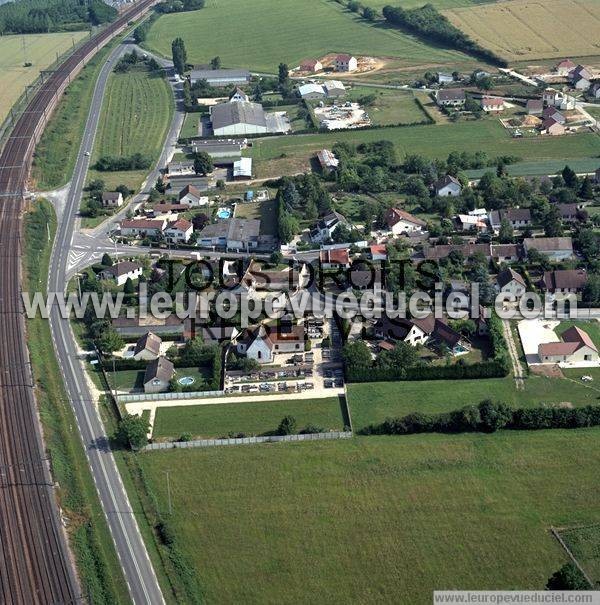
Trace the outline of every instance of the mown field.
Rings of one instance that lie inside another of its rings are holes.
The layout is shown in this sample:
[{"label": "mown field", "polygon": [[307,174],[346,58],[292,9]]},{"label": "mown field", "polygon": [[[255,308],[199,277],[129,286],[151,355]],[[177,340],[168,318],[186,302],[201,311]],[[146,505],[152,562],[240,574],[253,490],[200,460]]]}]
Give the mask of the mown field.
[{"label": "mown field", "polygon": [[408,124],[428,120],[428,115],[418,104],[416,99],[419,98],[422,103],[426,103],[430,100],[427,95],[420,93],[404,92],[396,90],[385,90],[360,86],[352,87],[347,100],[358,101],[364,98],[374,96],[374,101],[365,108],[374,125],[389,125]]},{"label": "mown field", "polygon": [[[29,85],[39,76],[40,72],[56,61],[57,57],[63,54],[85,36],[88,32],[70,32],[66,33],[30,34],[22,36],[13,35],[0,37],[0,125],[8,114],[10,109]],[[24,67],[25,62],[33,63],[31,67]]]},{"label": "mown field", "polygon": [[220,56],[224,67],[242,67],[254,70],[273,73],[281,61],[295,67],[304,58],[321,57],[330,52],[348,52],[361,55],[399,58],[404,66],[423,64],[455,64],[472,60],[458,52],[432,47],[380,23],[371,25],[332,0],[279,0],[275,11],[271,0],[208,0],[203,10],[163,16],[151,27],[145,46],[165,56],[171,56],[171,42],[177,35],[185,40],[189,61],[193,63],[206,63],[216,55]]},{"label": "mown field", "polygon": [[[433,589],[542,589],[548,578],[567,558],[550,533],[548,527],[599,522],[596,483],[600,453],[598,428],[573,431],[503,432],[492,435],[418,435],[407,437],[363,437],[345,441],[169,451],[143,454],[137,458],[159,508],[175,532],[175,542],[193,564],[208,604],[230,602],[291,604],[304,602],[351,603],[431,603]],[[173,513],[169,518],[165,471],[169,471]]]},{"label": "mown field", "polygon": [[491,159],[500,155],[514,155],[528,161],[561,160],[586,159],[597,158],[600,153],[600,139],[596,134],[588,133],[563,137],[541,137],[533,139],[517,139],[510,136],[496,119],[485,119],[478,121],[469,121],[429,126],[396,127],[307,135],[263,138],[254,142],[252,153],[258,178],[289,174],[308,169],[310,160],[319,149],[332,145],[337,141],[346,141],[356,143],[381,140],[391,140],[395,145],[400,160],[406,153],[418,153],[433,158],[445,159],[451,151],[485,151]]},{"label": "mown field", "polygon": [[[449,9],[451,8],[471,6],[487,2],[492,2],[496,0],[430,0],[429,4],[431,4],[440,10]],[[389,0],[364,0],[363,4],[377,9],[381,9],[387,5],[394,5],[398,4]],[[423,0],[402,0],[400,4],[403,8],[408,9],[423,6],[424,2]]]},{"label": "mown field", "polygon": [[[92,157],[92,162],[103,156],[118,157],[129,156],[135,153],[141,153],[154,161],[158,159],[171,122],[173,111],[173,102],[172,93],[166,79],[159,75],[152,74],[145,70],[133,70],[127,73],[114,73],[110,75],[103,103],[98,132]],[[123,183],[134,189],[140,185],[147,171],[132,171],[112,173],[101,173],[91,169],[89,179],[101,178],[112,185]]]},{"label": "mown field", "polygon": [[449,10],[444,13],[452,23],[481,44],[511,61],[547,58],[557,58],[565,56],[587,56],[600,54],[598,32],[600,28],[600,4],[595,0],[546,0],[542,2],[533,2],[529,0],[508,0],[501,2]]},{"label": "mown field", "polygon": [[[540,405],[556,405],[568,402],[574,406],[593,404],[600,404],[600,392],[570,380],[530,375],[525,381],[525,390],[517,390],[512,377],[489,379],[459,380],[388,382],[348,384],[349,401],[354,429],[358,430],[372,423],[380,423],[388,417],[403,416],[411,412],[436,413],[453,410],[467,405],[476,404],[487,398],[506,403],[515,407],[530,407]],[[590,373],[586,370],[572,370],[571,378],[578,380],[582,373]]]},{"label": "mown field", "polygon": [[282,418],[287,415],[293,416],[297,423],[297,429],[301,430],[310,424],[326,429],[342,430],[344,425],[339,400],[334,398],[287,401],[274,401],[171,407],[158,408],[154,425],[153,438],[157,439],[170,437],[177,438],[184,432],[202,438],[227,437],[229,433],[252,435],[274,434]]}]

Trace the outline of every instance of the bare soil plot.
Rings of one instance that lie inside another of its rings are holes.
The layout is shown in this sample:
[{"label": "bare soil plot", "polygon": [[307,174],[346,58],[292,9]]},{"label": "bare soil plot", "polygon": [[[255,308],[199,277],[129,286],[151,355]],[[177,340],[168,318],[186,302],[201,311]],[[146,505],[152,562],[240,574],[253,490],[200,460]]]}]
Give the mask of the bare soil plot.
[{"label": "bare soil plot", "polygon": [[523,60],[569,56],[591,56],[600,54],[600,3],[593,0],[509,0],[502,2],[449,10],[444,12],[451,22],[484,46],[510,60]]}]

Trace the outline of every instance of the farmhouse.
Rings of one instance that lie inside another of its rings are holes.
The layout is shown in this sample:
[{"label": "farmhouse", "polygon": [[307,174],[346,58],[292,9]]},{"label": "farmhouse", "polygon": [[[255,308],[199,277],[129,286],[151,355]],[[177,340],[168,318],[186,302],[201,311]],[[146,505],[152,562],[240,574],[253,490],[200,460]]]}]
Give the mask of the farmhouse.
[{"label": "farmhouse", "polygon": [[250,83],[250,72],[246,70],[230,69],[218,69],[216,70],[192,70],[190,77],[191,84],[194,84],[201,80],[205,80],[210,86],[217,87],[224,87],[244,85]]},{"label": "farmhouse", "polygon": [[192,235],[193,231],[193,225],[188,219],[181,218],[167,225],[164,231],[164,235],[167,242],[175,244],[187,243]]},{"label": "farmhouse", "polygon": [[458,214],[454,219],[455,228],[459,231],[471,231],[469,230],[483,231],[487,229],[487,225],[484,219],[480,216],[467,214]]},{"label": "farmhouse", "polygon": [[542,99],[529,99],[526,104],[526,110],[529,116],[530,115],[538,116],[542,114],[544,108]]},{"label": "farmhouse", "polygon": [[504,111],[505,103],[504,99],[495,97],[483,96],[481,100],[481,106],[484,112],[495,112]]},{"label": "farmhouse", "polygon": [[569,78],[573,87],[578,90],[588,90],[591,84],[592,75],[588,69],[581,65],[577,65],[569,74]]},{"label": "farmhouse", "polygon": [[517,272],[512,269],[508,268],[498,274],[496,281],[496,288],[499,293],[508,294],[512,295],[517,299],[524,295],[526,288],[526,284],[524,278]]},{"label": "farmhouse", "polygon": [[522,251],[520,246],[516,244],[491,244],[491,258],[500,263],[505,262],[507,263],[516,262],[520,260],[522,256]]},{"label": "farmhouse", "polygon": [[144,393],[159,393],[169,390],[170,382],[174,375],[174,364],[165,357],[158,357],[150,362],[146,368],[143,381],[144,389]]},{"label": "farmhouse", "polygon": [[570,204],[556,204],[559,211],[561,220],[567,223],[573,223],[578,220],[579,212],[578,204],[574,203]]},{"label": "farmhouse", "polygon": [[260,227],[260,219],[248,219],[230,218],[219,222],[207,225],[199,234],[197,242],[199,246],[209,248],[222,248],[229,250],[242,252],[243,251],[247,252],[258,247]]},{"label": "farmhouse", "polygon": [[563,110],[570,110],[575,109],[576,101],[574,97],[572,96],[552,88],[548,88],[543,93],[542,97],[545,105],[549,107],[554,107]]},{"label": "farmhouse", "polygon": [[331,151],[327,149],[323,149],[317,153],[317,158],[323,172],[328,173],[337,168],[339,164],[339,161],[336,157]]},{"label": "farmhouse", "polygon": [[581,269],[574,269],[572,270],[556,270],[544,272],[540,285],[541,289],[551,294],[555,294],[559,293],[564,294],[578,294],[582,292],[587,282],[588,276],[586,271]]},{"label": "farmhouse", "polygon": [[298,93],[302,99],[311,100],[317,100],[324,99],[327,95],[327,94],[323,85],[314,83],[308,83],[302,85],[298,87]]},{"label": "farmhouse", "polygon": [[574,257],[572,241],[572,237],[556,237],[550,238],[542,237],[540,238],[524,238],[523,243],[524,250],[527,255],[533,249],[547,256],[550,260],[557,261],[567,260]]},{"label": "farmhouse", "polygon": [[310,237],[313,242],[318,243],[324,242],[332,238],[333,234],[341,225],[348,226],[349,224],[346,218],[341,214],[335,211],[333,211],[319,220],[315,227],[310,233]]},{"label": "farmhouse", "polygon": [[574,62],[569,59],[564,59],[555,66],[554,70],[557,75],[565,77],[569,75],[569,73],[577,66]]},{"label": "farmhouse", "polygon": [[208,197],[202,195],[199,189],[193,185],[188,184],[180,191],[179,196],[179,202],[189,207],[199,207],[208,204]]},{"label": "farmhouse", "polygon": [[159,336],[151,332],[147,332],[136,343],[132,357],[136,360],[147,360],[147,361],[155,359],[160,355],[160,351],[162,340]]},{"label": "farmhouse", "polygon": [[370,256],[372,261],[376,261],[387,260],[387,248],[385,244],[372,244],[369,248],[370,252]]},{"label": "farmhouse", "polygon": [[541,129],[542,133],[552,136],[557,136],[564,135],[566,131],[565,126],[553,118],[547,118],[542,122]]},{"label": "farmhouse", "polygon": [[327,80],[323,85],[327,98],[338,98],[343,96],[347,93],[344,85],[341,81],[337,80]]},{"label": "farmhouse", "polygon": [[350,72],[355,71],[358,67],[358,63],[356,57],[352,56],[348,54],[338,54],[335,58],[335,70],[339,72]]},{"label": "farmhouse", "polygon": [[122,206],[123,202],[124,202],[122,192],[102,192],[102,203],[103,207],[114,208]]},{"label": "farmhouse", "polygon": [[122,236],[146,237],[147,236],[156,237],[162,233],[166,225],[166,220],[162,219],[127,219],[120,222],[120,231]]},{"label": "farmhouse", "polygon": [[564,125],[566,123],[566,119],[564,115],[554,107],[548,107],[543,110],[542,117],[544,120],[548,119],[552,119],[559,123]]},{"label": "farmhouse", "polygon": [[135,280],[142,275],[143,267],[138,263],[127,261],[122,261],[102,270],[98,275],[98,279],[103,280],[114,280],[118,286],[123,286],[128,279]]},{"label": "farmhouse", "polygon": [[562,341],[546,343],[543,343],[538,346],[538,353],[541,363],[567,363],[590,362],[598,362],[598,351],[596,346],[588,334],[577,326],[573,326],[565,331],[562,335]]},{"label": "farmhouse", "polygon": [[249,102],[250,98],[243,90],[238,87],[230,94],[229,99],[230,102]]},{"label": "farmhouse", "polygon": [[348,248],[327,248],[320,251],[319,257],[321,268],[325,270],[332,269],[348,268],[350,264],[349,252]]},{"label": "farmhouse", "polygon": [[498,211],[491,211],[489,214],[489,219],[490,225],[494,233],[498,233],[502,224],[502,221],[507,221],[513,229],[524,229],[532,225],[531,213],[529,209],[515,208],[509,208]]},{"label": "farmhouse", "polygon": [[315,59],[308,59],[303,61],[300,65],[300,71],[313,73],[323,70],[323,65],[319,60]]},{"label": "farmhouse", "polygon": [[452,107],[463,106],[466,101],[466,96],[463,89],[445,89],[441,90],[438,90],[436,94],[436,103],[442,107]]},{"label": "farmhouse", "polygon": [[385,220],[390,231],[395,235],[408,232],[422,231],[426,226],[426,222],[399,208],[391,208],[386,212]]},{"label": "farmhouse", "polygon": [[460,196],[462,191],[462,187],[458,179],[450,175],[446,175],[434,183],[433,187],[436,195],[440,197],[446,197],[451,196],[453,197]]}]

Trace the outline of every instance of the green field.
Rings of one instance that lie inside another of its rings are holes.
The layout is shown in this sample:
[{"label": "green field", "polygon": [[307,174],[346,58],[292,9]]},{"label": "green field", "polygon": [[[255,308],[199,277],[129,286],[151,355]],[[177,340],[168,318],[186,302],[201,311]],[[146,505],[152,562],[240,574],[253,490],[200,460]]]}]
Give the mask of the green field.
[{"label": "green field", "polygon": [[[431,0],[425,3],[431,4],[440,10],[463,7],[467,7],[488,2],[492,2],[495,0]],[[423,6],[425,0],[403,0],[397,3],[391,2],[388,0],[364,0],[363,4],[381,10],[384,6],[392,4],[392,6],[401,5],[404,9],[409,9]]]},{"label": "green field", "polygon": [[[30,85],[39,75],[41,71],[47,68],[87,34],[87,32],[70,32],[66,33],[55,33],[0,36],[0,125],[14,104],[23,93],[26,86]],[[33,63],[31,67],[24,67],[25,62]]]},{"label": "green field", "polygon": [[261,202],[243,203],[236,204],[235,213],[235,218],[253,218],[261,220],[260,232],[264,235],[276,235],[278,227],[277,222],[276,201],[272,199]]},{"label": "green field", "polygon": [[541,137],[533,139],[516,139],[511,137],[496,119],[425,126],[371,129],[310,135],[302,135],[266,138],[255,141],[252,154],[256,163],[256,171],[259,178],[289,174],[308,169],[310,158],[321,148],[333,145],[337,141],[346,141],[356,143],[383,140],[390,140],[396,145],[399,161],[406,153],[419,153],[432,158],[445,159],[451,151],[484,151],[492,158],[502,155],[514,155],[528,161],[559,160],[586,159],[596,158],[600,153],[600,137],[596,134],[588,133],[565,137]]},{"label": "green field", "polygon": [[[411,92],[405,92],[394,90],[384,90],[360,86],[352,88],[350,93],[348,99],[353,101],[358,100],[366,95],[375,95],[376,99],[371,105],[365,108],[367,111],[374,125],[389,125],[406,124],[420,122],[427,120],[427,115],[419,106],[416,101],[415,94]],[[421,100],[425,102],[430,99],[425,95],[420,95]]]},{"label": "green field", "polygon": [[[418,435],[406,437],[372,437],[330,442],[181,450],[143,454],[137,458],[161,513],[169,519],[177,544],[194,564],[208,604],[241,602],[248,603],[431,603],[432,589],[542,589],[548,577],[568,559],[549,532],[549,527],[600,522],[595,486],[600,455],[598,428],[571,431],[503,432],[492,435]],[[169,518],[165,472],[169,471],[174,514]]]},{"label": "green field", "polygon": [[600,580],[600,550],[598,545],[600,544],[600,523],[589,526],[562,529],[559,533],[569,548],[592,582],[596,584],[596,589]]},{"label": "green field", "polygon": [[[174,109],[172,93],[166,79],[160,75],[152,74],[144,70],[133,70],[127,73],[111,73],[103,103],[98,132],[92,157],[92,163],[102,156],[118,157],[141,153],[151,158],[154,163],[158,159],[170,125]],[[134,189],[140,186],[147,171],[131,171],[116,173],[102,173],[90,170],[89,180],[99,178],[105,180],[109,185],[123,183]]]},{"label": "green field", "polygon": [[227,437],[229,433],[252,435],[273,434],[284,416],[291,415],[296,419],[297,429],[301,430],[309,424],[315,425],[325,429],[342,430],[344,425],[339,400],[334,398],[287,401],[282,400],[254,403],[227,403],[211,405],[168,407],[158,408],[154,425],[153,438],[177,438],[183,433],[190,433],[196,437]]},{"label": "green field", "polygon": [[[412,412],[437,413],[453,410],[467,405],[476,404],[487,398],[504,402],[515,407],[527,407],[546,404],[551,405],[569,402],[576,406],[591,404],[600,404],[600,394],[582,384],[575,384],[568,380],[530,375],[525,381],[525,390],[516,390],[514,380],[510,377],[493,379],[418,381],[348,384],[348,393],[353,427],[358,430],[372,423],[380,423],[388,417],[403,416]],[[583,370],[576,370],[578,379]]]},{"label": "green field", "polygon": [[209,0],[203,10],[163,16],[151,27],[145,46],[165,56],[171,56],[171,41],[177,36],[184,38],[189,61],[193,63],[206,63],[214,56],[219,55],[225,67],[241,67],[264,72],[274,72],[280,62],[287,62],[290,67],[298,65],[302,59],[313,57],[319,58],[329,53],[347,52],[359,55],[399,58],[404,66],[418,65],[455,64],[473,61],[459,52],[432,47],[382,24],[369,24],[331,0],[280,0],[275,11],[272,0]]}]

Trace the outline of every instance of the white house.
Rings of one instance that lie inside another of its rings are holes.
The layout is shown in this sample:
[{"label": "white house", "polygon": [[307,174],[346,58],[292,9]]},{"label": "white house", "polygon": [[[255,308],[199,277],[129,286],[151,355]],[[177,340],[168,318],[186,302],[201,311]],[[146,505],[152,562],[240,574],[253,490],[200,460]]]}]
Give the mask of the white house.
[{"label": "white house", "polygon": [[597,347],[587,333],[575,325],[563,332],[561,341],[539,344],[538,349],[538,353],[541,363],[568,364],[583,362],[593,362],[598,363],[599,359]]},{"label": "white house", "polygon": [[449,89],[442,89],[437,91],[436,96],[436,103],[441,107],[456,107],[463,106],[466,101],[466,95],[464,89],[454,88]]},{"label": "white house", "polygon": [[335,59],[335,70],[339,72],[350,72],[355,71],[358,67],[358,63],[356,57],[352,56],[348,54],[338,54]]},{"label": "white house", "polygon": [[127,219],[120,222],[120,231],[122,236],[126,236],[143,237],[150,236],[154,237],[160,235],[163,231],[166,225],[166,219]]},{"label": "white house", "polygon": [[249,102],[250,100],[249,96],[241,89],[238,86],[230,96],[229,98],[230,102]]},{"label": "white house", "polygon": [[301,62],[299,68],[301,72],[315,73],[321,71],[323,67],[322,63],[316,59],[309,59]]},{"label": "white house", "polygon": [[455,226],[458,231],[469,231],[474,230],[479,231],[483,231],[487,230],[487,224],[484,217],[476,215],[466,214],[458,214],[454,219]]},{"label": "white house", "polygon": [[138,360],[145,360],[149,361],[159,357],[162,340],[159,336],[151,332],[146,332],[137,342],[134,349],[133,359]]},{"label": "white house", "polygon": [[169,224],[164,231],[164,235],[166,240],[171,243],[178,244],[188,242],[193,232],[193,225],[189,220],[181,218]]},{"label": "white house", "polygon": [[123,197],[121,192],[102,192],[102,203],[103,207],[112,208],[121,207],[124,201]]},{"label": "white house", "polygon": [[576,67],[575,63],[569,59],[562,59],[555,67],[555,71],[557,75],[564,77],[568,76],[571,71]]},{"label": "white house", "polygon": [[496,288],[499,293],[510,294],[518,299],[524,295],[526,291],[526,284],[524,278],[518,273],[512,269],[508,268],[498,274],[496,281]]},{"label": "white house", "polygon": [[342,225],[348,226],[348,222],[345,217],[336,211],[332,211],[332,212],[320,219],[315,227],[311,230],[310,235],[311,240],[316,243],[321,243],[331,239],[335,231]]},{"label": "white house", "polygon": [[390,231],[395,235],[407,232],[413,232],[422,231],[426,226],[426,222],[399,208],[391,208],[387,211],[385,219]]},{"label": "white house", "polygon": [[449,175],[447,175],[435,182],[434,185],[434,190],[436,195],[440,197],[446,197],[450,196],[453,197],[460,196],[462,191],[462,187],[458,179]]},{"label": "white house", "polygon": [[481,106],[484,112],[498,112],[503,111],[505,107],[505,103],[504,99],[496,97],[483,96],[481,100]]},{"label": "white house", "polygon": [[572,96],[552,88],[544,90],[542,97],[544,104],[549,107],[554,107],[563,110],[570,110],[575,109],[576,101],[574,97]]},{"label": "white house", "polygon": [[179,203],[187,205],[191,207],[198,207],[203,206],[208,204],[209,200],[208,196],[203,196],[198,188],[191,184],[188,184],[180,191],[179,196]]},{"label": "white house", "polygon": [[236,350],[238,354],[243,355],[250,359],[254,359],[260,363],[269,363],[273,361],[273,344],[268,335],[265,327],[261,325],[253,329],[248,328],[242,332],[236,340]]},{"label": "white house", "polygon": [[348,268],[350,264],[349,252],[348,248],[328,248],[321,250],[319,255],[320,265],[323,270],[333,269]]},{"label": "white house", "polygon": [[109,267],[107,267],[98,273],[98,279],[103,280],[114,280],[118,286],[123,286],[128,279],[136,280],[142,275],[143,269],[141,265],[137,263],[129,261],[121,261]]}]

